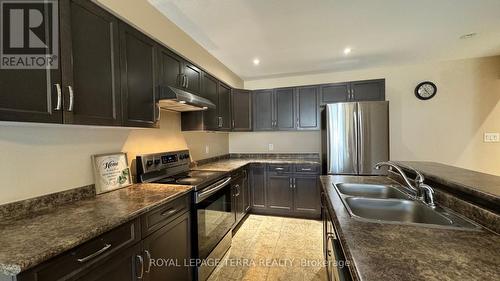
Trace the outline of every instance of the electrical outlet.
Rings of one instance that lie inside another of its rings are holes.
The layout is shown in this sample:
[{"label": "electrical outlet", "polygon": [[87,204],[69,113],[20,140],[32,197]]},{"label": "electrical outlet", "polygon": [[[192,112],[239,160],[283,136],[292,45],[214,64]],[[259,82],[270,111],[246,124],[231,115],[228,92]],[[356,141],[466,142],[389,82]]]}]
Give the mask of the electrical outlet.
[{"label": "electrical outlet", "polygon": [[210,145],[206,145],[205,148],[205,153],[208,154],[209,154],[210,151],[209,146]]},{"label": "electrical outlet", "polygon": [[500,142],[500,133],[484,133],[484,142]]},{"label": "electrical outlet", "polygon": [[275,150],[274,149],[274,145],[273,144],[269,144],[268,146],[268,150],[271,151]]}]

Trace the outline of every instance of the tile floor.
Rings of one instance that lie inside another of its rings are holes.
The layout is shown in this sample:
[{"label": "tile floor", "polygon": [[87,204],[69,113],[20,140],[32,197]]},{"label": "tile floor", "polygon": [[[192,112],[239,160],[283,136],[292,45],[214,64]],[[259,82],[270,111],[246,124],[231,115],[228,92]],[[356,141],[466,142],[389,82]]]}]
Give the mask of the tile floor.
[{"label": "tile floor", "polygon": [[238,280],[273,281],[285,281],[327,280],[325,269],[323,265],[322,242],[322,221],[266,216],[250,215],[233,238],[231,248],[226,255],[223,261],[214,271],[208,281],[234,281]]}]

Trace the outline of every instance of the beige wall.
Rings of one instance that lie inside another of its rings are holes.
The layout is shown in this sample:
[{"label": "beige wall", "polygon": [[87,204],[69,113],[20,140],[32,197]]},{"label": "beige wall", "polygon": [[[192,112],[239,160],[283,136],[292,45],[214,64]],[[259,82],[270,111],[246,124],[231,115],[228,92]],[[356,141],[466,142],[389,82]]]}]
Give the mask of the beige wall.
[{"label": "beige wall", "polygon": [[[0,162],[0,176],[2,180],[0,187],[0,204],[87,185],[94,183],[90,156],[96,154],[122,151],[126,152],[130,163],[138,154],[191,148],[192,161],[228,153],[228,138],[227,133],[180,133],[180,114],[166,111],[162,111],[162,118],[160,122],[161,129],[134,129],[73,126],[26,124],[25,123],[10,125],[0,122],[0,154],[3,158]],[[211,146],[210,153],[206,154],[197,147],[204,147],[205,143]]]},{"label": "beige wall", "polygon": [[[390,137],[391,159],[396,160],[423,160],[436,161],[493,174],[500,175],[500,143],[483,143],[483,132],[500,132],[500,57],[496,57],[429,63],[395,67],[390,67],[347,72],[317,74],[249,81],[245,81],[245,88],[252,89],[369,79],[386,78],[386,95],[390,103]],[[276,136],[274,142],[296,144],[295,146],[286,146],[290,150],[313,150],[319,147],[313,142],[298,139],[316,137],[308,134],[301,135],[297,133],[292,139],[287,135]],[[415,85],[424,80],[434,81],[439,89],[436,97],[428,101],[420,101],[413,94]],[[230,134],[230,152],[267,151],[260,143],[244,142],[240,136]],[[309,146],[303,147],[308,142]]]},{"label": "beige wall", "polygon": [[[244,132],[230,133],[229,140],[229,150],[233,153],[260,153],[264,152],[269,153],[313,153],[321,151],[320,134],[319,130],[314,132]],[[273,150],[269,150],[269,144],[273,144]]]},{"label": "beige wall", "polygon": [[178,27],[157,10],[146,0],[93,0],[117,16],[131,24],[145,33],[171,48],[186,58],[197,64],[213,75],[235,88],[242,88],[243,82],[239,76],[234,73]]},{"label": "beige wall", "polygon": [[[180,133],[180,114],[162,111],[161,129],[126,129],[34,124],[25,125],[21,124],[10,125],[0,122],[0,177],[2,181],[0,188],[0,204],[87,185],[94,183],[90,158],[94,154],[118,151],[127,151],[130,162],[138,153],[142,153],[191,148],[193,160],[211,157],[228,153],[228,133]],[[121,17],[191,60],[222,80],[234,87],[243,87],[243,81],[154,8],[145,0],[97,0],[104,6]],[[205,153],[205,145],[209,145],[209,153]]]}]

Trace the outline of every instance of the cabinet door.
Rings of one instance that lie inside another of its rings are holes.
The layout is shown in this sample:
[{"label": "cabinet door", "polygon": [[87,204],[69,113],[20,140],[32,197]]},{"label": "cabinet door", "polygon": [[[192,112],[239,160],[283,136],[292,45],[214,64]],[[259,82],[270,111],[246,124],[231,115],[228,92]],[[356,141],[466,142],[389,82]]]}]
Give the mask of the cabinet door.
[{"label": "cabinet door", "polygon": [[118,20],[113,16],[90,1],[76,0],[61,1],[61,38],[63,38],[61,46],[61,58],[64,101],[64,123],[73,124],[100,125],[121,125],[122,121],[121,110],[121,100],[120,81]]},{"label": "cabinet door", "polygon": [[156,74],[155,42],[143,34],[124,23],[120,23],[121,58],[122,88],[123,107],[122,107],[125,125],[137,127],[155,127],[159,116],[159,110],[156,104],[156,93],[157,89]]},{"label": "cabinet door", "polygon": [[294,178],[294,211],[298,213],[314,215],[319,215],[321,211],[320,192],[318,181],[318,176],[297,176],[297,174]]},{"label": "cabinet door", "polygon": [[[218,91],[217,86],[218,88],[218,83],[217,79],[207,74],[203,74],[203,89],[202,96],[208,99],[218,107],[219,100]],[[205,128],[208,130],[217,130],[219,122],[218,113],[218,108],[214,109],[210,108],[203,112],[204,118],[203,117]]]},{"label": "cabinet door", "polygon": [[254,131],[269,131],[274,130],[274,109],[273,111],[274,103],[274,96],[272,90],[263,90],[259,91],[256,91],[252,93],[253,99],[253,109]]},{"label": "cabinet door", "polygon": [[244,187],[244,178],[240,177],[238,180],[233,183],[234,204],[235,220],[235,224],[238,224],[243,217],[245,212],[244,199],[244,193],[243,189]]},{"label": "cabinet door", "polygon": [[219,129],[221,130],[228,131],[231,129],[231,105],[230,101],[231,89],[230,87],[220,82],[219,81],[218,94],[219,98],[218,109],[220,121]]},{"label": "cabinet door", "polygon": [[233,89],[231,98],[232,102],[232,131],[252,131],[252,113],[251,96],[251,92],[246,90],[237,89]]},{"label": "cabinet door", "polygon": [[276,129],[281,130],[293,130],[296,128],[295,113],[295,88],[284,88],[282,89],[276,89],[275,92],[275,119]]},{"label": "cabinet door", "polygon": [[250,175],[250,192],[251,196],[250,201],[251,207],[254,209],[266,209],[266,165],[260,165],[256,164],[251,166]]},{"label": "cabinet door", "polygon": [[349,101],[349,93],[350,89],[349,87],[349,83],[345,82],[347,83],[337,83],[321,85],[320,87],[321,97],[321,103],[322,105],[330,103],[346,102]]},{"label": "cabinet door", "polygon": [[[181,281],[186,280],[192,280],[192,272],[190,267],[185,265],[184,261],[189,261],[191,254],[191,249],[190,222],[189,213],[185,213],[178,218],[152,234],[143,241],[145,268],[145,276],[147,281],[177,280]],[[166,260],[168,264],[161,266],[154,266],[154,263],[150,268],[150,258],[154,261],[158,259]]]},{"label": "cabinet door", "polygon": [[376,79],[378,80],[373,80],[359,81],[351,82],[351,96],[353,101],[381,101],[385,100],[385,79]]},{"label": "cabinet door", "polygon": [[180,76],[182,64],[182,59],[170,51],[165,48],[160,47],[158,52],[159,68],[158,72],[159,78],[159,84],[163,86],[168,86],[179,87]]},{"label": "cabinet door", "polygon": [[244,170],[244,178],[242,184],[241,192],[243,197],[243,210],[245,214],[250,210],[250,196],[249,179],[247,170]]},{"label": "cabinet door", "polygon": [[316,130],[320,128],[320,119],[319,96],[319,87],[315,86],[311,87],[301,87],[297,88],[296,98],[297,102],[297,130]]},{"label": "cabinet door", "polygon": [[201,92],[202,86],[202,71],[197,67],[190,63],[186,62],[184,62],[183,72],[185,76],[186,81],[184,87],[186,90],[192,93],[198,94]]},{"label": "cabinet door", "polygon": [[[0,69],[0,121],[7,121],[33,122],[54,123],[62,123],[62,111],[57,109],[58,99],[61,103],[61,110],[62,108],[62,91],[59,96],[57,89],[62,89],[60,78],[61,74],[60,72],[61,66],[59,65],[56,69],[52,70],[48,69]],[[50,28],[49,21],[44,21],[46,25],[41,28],[47,30]]]},{"label": "cabinet door", "polygon": [[293,205],[293,194],[292,179],[290,176],[286,175],[270,174],[267,179],[267,205],[268,209],[274,209],[288,211],[292,211]]},{"label": "cabinet door", "polygon": [[78,281],[133,281],[138,280],[144,267],[147,266],[140,255],[140,242],[134,246],[115,255],[108,260],[105,261],[97,267],[93,268],[86,273],[76,279]]}]

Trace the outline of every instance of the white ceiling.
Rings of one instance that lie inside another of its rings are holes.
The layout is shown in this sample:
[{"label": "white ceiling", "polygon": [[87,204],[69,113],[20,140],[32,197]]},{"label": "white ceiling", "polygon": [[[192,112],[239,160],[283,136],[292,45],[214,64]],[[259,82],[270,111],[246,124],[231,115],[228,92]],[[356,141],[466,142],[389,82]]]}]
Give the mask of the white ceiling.
[{"label": "white ceiling", "polygon": [[[428,60],[440,60],[487,56],[500,54],[500,0],[148,0],[160,11],[239,76],[246,80],[291,74],[350,70],[387,65],[412,63]],[[460,35],[476,32],[477,36],[467,40],[459,39]],[[343,50],[347,47],[353,48],[351,54],[345,56]],[[260,58],[260,65],[254,66],[252,62],[254,58]]]}]

